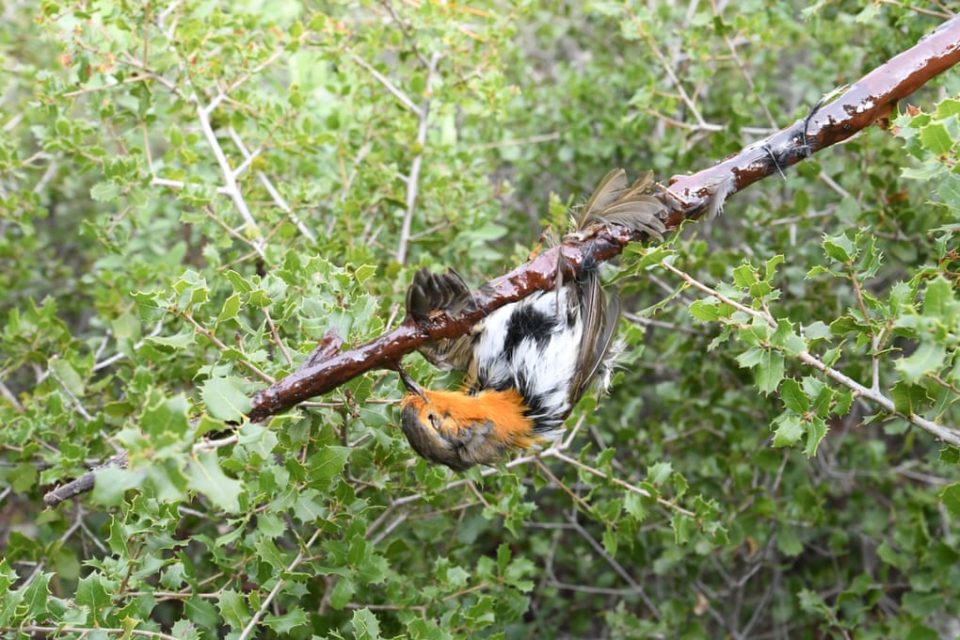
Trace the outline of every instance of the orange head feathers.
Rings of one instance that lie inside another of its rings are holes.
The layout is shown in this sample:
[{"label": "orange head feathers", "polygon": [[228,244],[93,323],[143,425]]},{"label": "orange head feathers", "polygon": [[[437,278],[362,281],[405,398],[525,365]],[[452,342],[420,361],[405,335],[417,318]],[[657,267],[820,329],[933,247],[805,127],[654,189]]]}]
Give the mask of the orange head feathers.
[{"label": "orange head feathers", "polygon": [[412,447],[424,458],[460,471],[477,464],[493,464],[510,448],[527,448],[542,440],[533,431],[533,421],[525,415],[527,410],[519,393],[514,388],[503,391],[487,390],[473,396],[463,392],[422,390],[405,395],[402,404],[402,429]]}]

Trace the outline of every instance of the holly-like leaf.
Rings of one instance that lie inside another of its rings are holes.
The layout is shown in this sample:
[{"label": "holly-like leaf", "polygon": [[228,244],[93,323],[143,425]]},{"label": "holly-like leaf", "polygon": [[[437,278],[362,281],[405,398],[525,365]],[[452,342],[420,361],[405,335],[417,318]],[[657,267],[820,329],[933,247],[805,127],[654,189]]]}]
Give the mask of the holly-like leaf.
[{"label": "holly-like leaf", "polygon": [[960,518],[960,483],[954,483],[945,487],[940,494],[940,498],[949,512],[955,517]]},{"label": "holly-like leaf", "polygon": [[308,624],[308,618],[301,607],[293,606],[286,611],[283,615],[276,615],[272,614],[265,616],[263,620],[264,624],[278,634],[282,636],[290,633],[295,628]]},{"label": "holly-like leaf", "polygon": [[350,447],[327,445],[309,459],[309,478],[311,483],[322,489],[330,485],[333,479],[341,474],[352,451]]},{"label": "holly-like leaf", "polygon": [[927,374],[939,371],[943,366],[946,356],[946,349],[944,345],[928,342],[924,342],[908,357],[898,359],[895,364],[895,368],[903,374],[903,379],[910,383],[915,383],[919,381]]},{"label": "holly-like leaf", "polygon": [[218,507],[230,513],[237,513],[240,508],[238,499],[243,487],[241,482],[227,476],[221,469],[216,452],[212,451],[204,451],[199,453],[195,459],[190,462],[187,474],[190,488],[195,490],[205,495]]},{"label": "holly-like leaf", "polygon": [[248,413],[252,405],[251,401],[241,389],[238,380],[234,378],[210,378],[203,385],[201,396],[210,414],[216,418],[226,421],[239,421]]},{"label": "holly-like leaf", "polygon": [[379,622],[374,614],[367,607],[354,612],[352,619],[352,623],[356,640],[381,640]]},{"label": "holly-like leaf", "polygon": [[804,431],[800,416],[789,413],[785,413],[780,415],[774,423],[776,427],[774,435],[773,446],[778,447],[792,446],[797,443],[802,436]]},{"label": "holly-like leaf", "polygon": [[789,378],[785,378],[782,383],[779,390],[781,398],[785,406],[794,412],[802,414],[809,410],[810,404],[808,398],[802,389],[801,385],[795,379]]},{"label": "holly-like leaf", "polygon": [[764,350],[761,355],[760,360],[755,371],[755,378],[757,386],[764,394],[769,394],[775,390],[784,376],[785,365],[783,356],[778,353],[771,350]]},{"label": "holly-like leaf", "polygon": [[243,595],[232,589],[226,589],[222,591],[218,600],[218,608],[224,621],[234,630],[239,630],[243,629],[250,619],[251,615]]}]

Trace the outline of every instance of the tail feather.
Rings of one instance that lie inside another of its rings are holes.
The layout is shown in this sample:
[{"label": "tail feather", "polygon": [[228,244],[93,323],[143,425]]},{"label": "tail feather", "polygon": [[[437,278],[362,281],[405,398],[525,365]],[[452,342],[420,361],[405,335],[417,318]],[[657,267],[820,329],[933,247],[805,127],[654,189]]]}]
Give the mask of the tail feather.
[{"label": "tail feather", "polygon": [[577,225],[578,229],[582,229],[594,219],[597,213],[604,210],[616,201],[627,187],[626,172],[622,169],[616,169],[609,172],[601,181],[581,210]]},{"label": "tail feather", "polygon": [[638,178],[632,185],[627,186],[626,174],[623,169],[617,169],[607,174],[582,209],[578,222],[578,229],[582,230],[595,223],[617,224],[662,240],[665,227],[661,216],[666,214],[667,206],[653,195],[654,181],[650,172]]}]

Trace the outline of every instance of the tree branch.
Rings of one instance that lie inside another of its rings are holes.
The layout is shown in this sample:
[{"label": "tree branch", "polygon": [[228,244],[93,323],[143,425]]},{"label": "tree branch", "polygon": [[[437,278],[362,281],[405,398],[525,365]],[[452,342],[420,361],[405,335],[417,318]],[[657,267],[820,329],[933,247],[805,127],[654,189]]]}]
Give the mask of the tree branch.
[{"label": "tree branch", "polygon": [[[902,53],[863,77],[836,99],[791,126],[749,146],[719,164],[689,176],[674,176],[660,196],[671,209],[665,223],[668,228],[677,228],[684,220],[697,218],[705,212],[718,197],[718,189],[725,189],[724,198],[821,150],[846,139],[889,114],[898,100],[906,97],[935,76],[960,61],[960,18],[954,18]],[[418,325],[409,319],[392,331],[364,345],[299,370],[258,394],[248,417],[259,422],[308,398],[326,393],[368,370],[393,367],[403,356],[436,339],[458,337],[495,310],[538,291],[552,289],[560,252],[564,278],[573,277],[584,262],[602,262],[619,255],[628,243],[642,239],[619,226],[608,226],[584,241],[568,239],[503,276],[494,279],[474,293],[474,307],[456,315],[438,314],[432,320]]]},{"label": "tree branch", "polygon": [[[819,151],[847,139],[891,113],[897,101],[913,93],[932,78],[960,62],[960,17],[947,21],[915,45],[864,76],[833,101],[816,109],[806,118],[747,147],[719,164],[691,175],[673,176],[659,195],[670,210],[664,221],[668,228],[677,228],[684,220],[697,218],[731,195],[764,178],[773,175]],[[508,273],[493,280],[474,293],[474,306],[458,314],[441,314],[419,325],[408,319],[397,328],[356,349],[337,352],[322,360],[310,363],[256,395],[248,419],[259,422],[315,396],[323,394],[370,370],[394,367],[405,356],[433,340],[464,335],[474,324],[495,310],[536,292],[553,288],[559,257],[564,278],[574,277],[584,262],[602,262],[618,256],[628,244],[643,238],[617,225],[602,228],[585,240],[567,238],[560,246],[550,249]],[[67,491],[72,482],[44,496],[48,506],[61,502],[61,495],[73,496],[89,488]],[[397,98],[417,114],[417,106],[401,95]]]}]

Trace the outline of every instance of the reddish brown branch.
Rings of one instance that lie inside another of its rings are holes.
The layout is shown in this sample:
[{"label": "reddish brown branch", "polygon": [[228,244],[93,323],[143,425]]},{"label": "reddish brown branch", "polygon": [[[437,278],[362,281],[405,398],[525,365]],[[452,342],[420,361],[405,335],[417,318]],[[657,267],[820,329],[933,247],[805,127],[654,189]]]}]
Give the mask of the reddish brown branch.
[{"label": "reddish brown branch", "polygon": [[[712,204],[825,148],[848,138],[889,114],[897,102],[960,61],[960,17],[949,20],[912,47],[863,77],[830,103],[814,111],[812,115],[756,143],[716,165],[692,175],[672,177],[661,196],[671,209],[665,221],[668,228],[676,228],[683,220],[700,216]],[[502,306],[554,285],[558,251],[562,253],[565,275],[573,275],[585,260],[606,261],[618,255],[629,242],[640,240],[621,227],[612,226],[600,230],[595,236],[583,241],[569,240],[483,286],[475,295],[475,305],[469,311],[453,316],[442,315],[426,324],[417,325],[408,319],[398,328],[362,346],[326,357],[312,357],[304,367],[259,393],[248,416],[251,421],[261,421],[307,399],[329,391],[370,370],[391,367],[430,340],[464,335],[476,322]],[[93,472],[44,496],[49,505],[93,487]],[[83,489],[70,488],[83,482]]]},{"label": "reddish brown branch", "polygon": [[[666,222],[673,229],[686,219],[698,217],[707,207],[720,185],[729,186],[727,196],[757,181],[799,161],[822,149],[846,139],[890,113],[897,100],[906,97],[933,77],[960,61],[960,18],[953,18],[915,45],[868,74],[832,102],[815,111],[812,115],[750,146],[719,164],[689,176],[673,176],[663,197],[672,210]],[[456,317],[442,316],[428,326],[414,324],[409,319],[396,329],[367,344],[301,370],[279,381],[256,397],[249,419],[259,421],[295,405],[310,397],[328,392],[362,373],[378,368],[388,367],[430,340],[462,336],[478,321],[499,307],[553,286],[557,260],[556,251],[562,251],[568,269],[574,272],[587,257],[600,262],[615,257],[631,241],[638,240],[621,227],[610,227],[585,242],[568,241],[490,282],[477,293],[475,308]]]},{"label": "reddish brown branch", "polygon": [[783,168],[795,164],[813,153],[847,139],[890,113],[895,107],[897,101],[910,95],[932,78],[960,62],[960,16],[945,22],[910,49],[896,56],[860,79],[833,101],[791,126],[747,147],[735,155],[714,166],[691,175],[671,177],[669,189],[684,201],[684,207],[673,210],[667,226],[675,226],[684,219],[698,214],[705,208],[714,186],[733,179],[733,193],[777,172],[776,162]]}]

